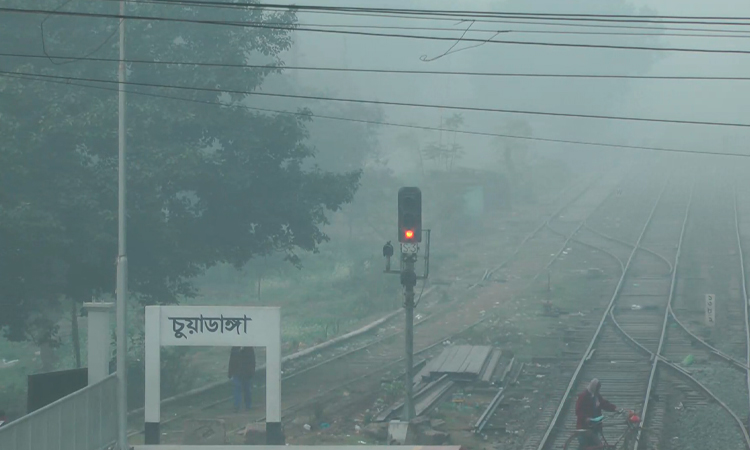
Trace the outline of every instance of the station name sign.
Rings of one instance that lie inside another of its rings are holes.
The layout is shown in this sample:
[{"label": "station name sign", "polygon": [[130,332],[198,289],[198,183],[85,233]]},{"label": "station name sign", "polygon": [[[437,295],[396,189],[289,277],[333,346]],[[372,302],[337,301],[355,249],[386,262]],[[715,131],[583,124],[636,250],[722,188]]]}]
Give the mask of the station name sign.
[{"label": "station name sign", "polygon": [[278,308],[270,307],[191,306],[163,306],[158,309],[158,333],[161,346],[246,346],[250,345],[261,346],[273,339],[277,339],[280,327],[280,312]]},{"label": "station name sign", "polygon": [[[207,332],[208,333],[218,333],[222,334],[235,332],[239,335],[240,333],[247,334],[248,328],[248,322],[253,320],[245,314],[243,317],[225,317],[221,315],[218,317],[204,317],[202,314],[197,317],[167,317],[172,323],[172,330],[176,339],[187,339],[189,335]],[[187,326],[187,335],[183,332]]]}]

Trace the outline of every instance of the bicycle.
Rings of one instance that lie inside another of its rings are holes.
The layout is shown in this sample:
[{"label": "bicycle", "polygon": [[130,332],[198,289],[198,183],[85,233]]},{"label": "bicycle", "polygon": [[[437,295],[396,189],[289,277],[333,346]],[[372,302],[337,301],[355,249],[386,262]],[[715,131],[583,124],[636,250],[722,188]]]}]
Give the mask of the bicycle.
[{"label": "bicycle", "polygon": [[[619,448],[627,449],[629,444],[635,441],[641,422],[640,417],[632,411],[622,411],[616,415],[626,415],[626,429],[620,437],[611,445],[604,436],[603,431],[604,415],[590,420],[594,429],[575,430],[567,440],[564,445],[563,450],[615,450]],[[597,434],[602,443],[598,445],[582,447],[579,443],[579,436],[584,433],[588,433],[593,432]],[[622,442],[623,446],[619,447]]]}]

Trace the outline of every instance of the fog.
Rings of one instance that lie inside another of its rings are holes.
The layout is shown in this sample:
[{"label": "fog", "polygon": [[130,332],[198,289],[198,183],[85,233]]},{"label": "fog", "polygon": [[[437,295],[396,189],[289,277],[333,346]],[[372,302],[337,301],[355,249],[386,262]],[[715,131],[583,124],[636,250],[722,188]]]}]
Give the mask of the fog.
[{"label": "fog", "polygon": [[[678,283],[706,283],[679,287],[682,305],[703,327],[702,290],[716,292],[718,320],[735,320],[730,331],[748,342],[746,298],[739,298],[750,209],[741,181],[750,160],[750,81],[657,79],[644,77],[749,77],[750,61],[747,26],[659,23],[658,16],[750,17],[747,1],[647,0],[297,0],[299,6],[364,7],[519,13],[631,16],[592,21],[556,17],[459,19],[446,17],[242,7],[195,0],[128,1],[125,48],[118,41],[118,1],[0,0],[0,421],[25,415],[27,376],[87,366],[87,342],[101,343],[100,372],[117,369],[103,323],[100,338],[89,341],[86,302],[113,302],[129,315],[118,357],[128,365],[128,408],[137,410],[145,402],[145,306],[204,306],[208,321],[214,306],[280,307],[282,353],[294,356],[283,379],[310,376],[283,395],[302,412],[294,424],[298,439],[325,429],[353,439],[376,412],[401,399],[400,364],[404,305],[416,301],[416,352],[428,352],[456,342],[495,348],[483,354],[508,360],[505,375],[525,376],[511,361],[529,363],[532,388],[511,402],[533,392],[538,398],[522,409],[549,412],[554,364],[584,350],[588,337],[568,346],[567,338],[610,314],[621,285],[636,291],[616,313],[650,314],[658,332]],[[162,399],[207,386],[199,400],[220,408],[226,407],[228,353],[204,346],[163,352]],[[185,430],[180,410],[198,397],[186,396],[161,414],[173,418],[167,441]],[[419,186],[421,193],[405,200],[416,209],[397,208],[401,186]],[[684,234],[688,271],[676,275]],[[680,354],[673,359],[713,370],[696,352],[695,361]],[[384,273],[386,253],[395,249],[392,271]],[[414,245],[414,231],[425,231],[420,248]],[[468,416],[451,425],[467,431]],[[723,340],[701,327],[695,334]],[[746,368],[744,340],[739,368]],[[502,424],[509,440],[520,438]],[[629,262],[644,265],[628,273]],[[258,405],[249,416],[263,417]]]},{"label": "fog", "polygon": [[[288,71],[303,92],[329,94],[334,97],[472,107],[740,123],[749,111],[747,81],[702,81],[489,77],[344,73]],[[282,57],[288,65],[408,70],[622,75],[707,76],[743,76],[750,66],[747,55],[552,47],[499,44],[488,44],[448,55],[431,62],[422,62],[420,56],[437,57],[451,47],[452,42],[318,33],[296,31],[294,48]],[[531,124],[534,136],[556,139],[642,145],[704,151],[740,152],[749,133],[743,128],[699,126],[518,115]],[[743,15],[750,7],[740,2],[725,1],[711,4],[662,0],[645,2],[554,1],[520,2],[467,1],[460,4],[465,10],[666,15]],[[509,33],[496,36],[494,40],[509,40],[631,46],[719,49],[745,49],[746,38],[663,36],[619,36]],[[364,31],[459,38],[468,25],[447,21],[356,17],[301,12],[298,16],[300,24],[343,24],[454,28],[456,32],[364,29]],[[384,115],[390,122],[437,126],[452,110],[383,106]],[[476,23],[470,28],[487,30],[615,32],[660,34],[660,30],[640,30],[551,26],[543,24]],[[467,151],[463,164],[480,167],[493,158],[492,139],[467,135],[459,137]],[[466,130],[499,133],[511,114],[487,112],[463,112]],[[395,168],[408,164],[392,139],[400,131],[387,126],[381,129],[382,144]],[[378,3],[383,7],[456,9],[455,3],[435,1],[393,2]],[[582,146],[535,142],[531,146],[549,156],[572,151]],[[468,31],[466,38],[487,39],[493,34]],[[367,2],[346,2],[347,6],[365,6]],[[467,47],[477,43],[460,43],[456,48]],[[668,31],[664,33],[694,33],[689,31]],[[306,1],[299,5],[321,3]]]}]

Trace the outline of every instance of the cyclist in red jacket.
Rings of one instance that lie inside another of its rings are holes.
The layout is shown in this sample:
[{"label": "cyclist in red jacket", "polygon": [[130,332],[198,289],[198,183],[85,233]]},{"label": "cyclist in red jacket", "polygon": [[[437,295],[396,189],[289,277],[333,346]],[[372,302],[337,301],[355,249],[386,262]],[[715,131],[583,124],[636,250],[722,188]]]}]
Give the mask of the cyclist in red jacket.
[{"label": "cyclist in red jacket", "polygon": [[601,423],[597,424],[592,424],[590,420],[602,416],[602,410],[612,412],[619,411],[617,407],[602,397],[600,393],[601,384],[599,379],[593,378],[586,389],[578,395],[576,404],[577,430],[588,430],[588,432],[580,433],[578,437],[581,448],[601,446],[601,442],[599,438],[599,434],[601,430]]}]

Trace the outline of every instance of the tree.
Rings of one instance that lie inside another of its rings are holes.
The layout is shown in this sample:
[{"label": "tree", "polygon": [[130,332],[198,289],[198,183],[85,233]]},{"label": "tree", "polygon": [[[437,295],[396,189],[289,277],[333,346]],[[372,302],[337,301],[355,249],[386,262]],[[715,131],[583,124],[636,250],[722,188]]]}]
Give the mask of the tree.
[{"label": "tree", "polygon": [[463,155],[463,147],[457,143],[447,143],[431,142],[425,146],[423,150],[425,159],[431,160],[443,166],[446,171],[451,172],[453,169],[455,161]]},{"label": "tree", "polygon": [[[375,241],[384,243],[396,234],[395,227],[389,225],[396,223],[396,214],[393,208],[394,202],[397,197],[397,191],[400,184],[391,170],[384,165],[379,165],[365,170],[362,175],[361,184],[354,201],[344,208],[351,235],[356,228],[369,244]],[[380,250],[377,245],[374,250]]]},{"label": "tree", "polygon": [[448,156],[448,148],[446,145],[439,142],[434,141],[427,144],[422,150],[425,159],[432,161],[439,165],[443,164]]},{"label": "tree", "polygon": [[[172,303],[195,293],[191,279],[213,265],[226,262],[240,267],[255,256],[283,251],[291,262],[299,262],[294,250],[314,251],[327,237],[320,227],[328,222],[328,213],[351,201],[359,182],[359,171],[326,172],[315,165],[306,127],[310,115],[273,115],[247,109],[245,95],[128,86],[128,240],[130,290],[141,303]],[[112,84],[57,80],[35,81],[22,77],[0,77],[0,279],[0,325],[11,339],[28,339],[34,328],[45,331],[35,341],[54,340],[54,325],[62,313],[60,297],[81,301],[114,292],[114,264],[117,251],[117,95]],[[276,63],[278,53],[290,46],[289,30],[128,20],[128,58],[136,60],[218,61],[238,65],[257,55]],[[251,69],[129,63],[130,82],[254,91],[274,69]],[[101,45],[95,57],[117,58],[117,39],[110,39],[119,23],[113,19],[52,16],[44,25],[44,45],[49,55],[74,57],[90,54]],[[199,17],[217,21],[286,23],[291,28],[297,20],[293,12],[270,12],[263,9],[192,8],[174,5],[130,4],[128,14],[138,16]],[[107,80],[116,80],[116,63],[87,61],[16,58],[0,60],[0,69],[20,73]],[[0,48],[4,52],[40,54],[39,16],[7,14],[0,16]],[[115,14],[118,8],[115,2],[81,2],[75,11]],[[6,6],[51,10],[59,5],[51,0],[12,0]],[[183,100],[159,98],[172,95]]]},{"label": "tree", "polygon": [[265,278],[273,276],[281,276],[288,275],[285,270],[289,268],[285,254],[274,253],[250,260],[242,269],[241,274],[245,280],[254,280],[254,294],[256,304],[262,305],[262,283]]},{"label": "tree", "polygon": [[[395,139],[396,143],[406,148],[407,151],[412,152],[417,155],[417,161],[420,172],[423,177],[425,174],[423,156],[421,148],[421,143],[420,134],[416,128],[414,129],[406,129],[399,133],[397,135]],[[417,126],[417,124],[411,123],[407,123],[408,126]]]},{"label": "tree", "polygon": [[[323,169],[338,173],[343,173],[382,163],[382,155],[378,138],[379,126],[374,124],[355,122],[336,121],[314,118],[308,126],[311,144],[315,149],[315,160]],[[322,105],[314,104],[309,106],[318,114],[372,122],[384,121],[384,114],[381,108],[368,105],[356,104],[346,104]]]},{"label": "tree", "polygon": [[462,113],[454,113],[446,119],[441,119],[441,129],[452,131],[452,142],[443,142],[442,135],[442,130],[440,135],[441,137],[439,141],[429,143],[423,148],[424,156],[427,160],[432,160],[439,164],[443,165],[446,171],[450,172],[452,171],[456,160],[464,154],[462,145],[457,142],[457,131],[464,125],[464,119]]},{"label": "tree", "polygon": [[[524,186],[530,183],[531,167],[528,163],[528,154],[530,150],[529,141],[524,139],[502,138],[495,138],[496,146],[503,153],[500,159],[501,164],[510,180],[511,187],[516,195],[524,193]],[[515,118],[508,120],[501,124],[499,133],[501,134],[525,137],[531,137],[533,133],[530,125],[526,120]]]}]

